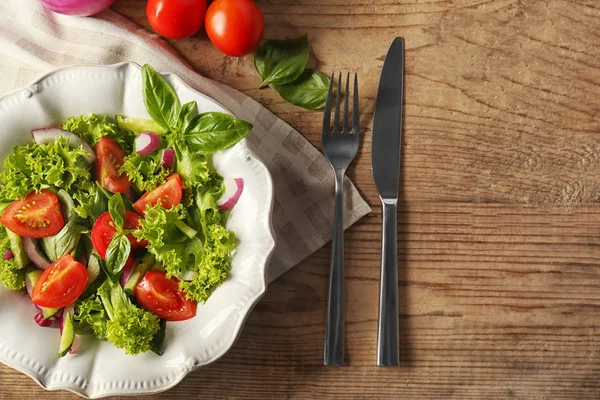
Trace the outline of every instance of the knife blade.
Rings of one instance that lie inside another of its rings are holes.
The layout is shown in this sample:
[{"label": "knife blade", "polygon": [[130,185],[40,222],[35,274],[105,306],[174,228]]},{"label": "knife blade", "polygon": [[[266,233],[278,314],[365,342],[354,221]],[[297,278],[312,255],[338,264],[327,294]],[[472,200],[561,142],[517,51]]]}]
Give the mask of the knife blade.
[{"label": "knife blade", "polygon": [[399,184],[401,143],[403,93],[404,89],[404,39],[398,36],[392,43],[386,56],[382,70],[376,99],[372,135],[371,155],[372,159],[372,170],[376,187],[382,202],[382,241],[377,355],[377,366],[397,366],[399,361],[398,286],[397,237],[397,208]]},{"label": "knife blade", "polygon": [[403,37],[398,37],[392,43],[387,53],[382,70],[376,100],[372,133],[372,170],[379,195],[384,199],[393,199],[398,197],[401,135],[404,74],[404,41]]}]

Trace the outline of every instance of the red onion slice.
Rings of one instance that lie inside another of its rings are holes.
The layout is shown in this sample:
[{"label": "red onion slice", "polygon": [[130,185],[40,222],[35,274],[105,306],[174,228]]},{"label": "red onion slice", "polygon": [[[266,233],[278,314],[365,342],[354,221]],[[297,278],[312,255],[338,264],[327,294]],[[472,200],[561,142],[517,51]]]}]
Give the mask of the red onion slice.
[{"label": "red onion slice", "polygon": [[14,258],[14,254],[11,249],[7,249],[3,257],[3,260],[9,260],[13,258]]},{"label": "red onion slice", "polygon": [[160,146],[161,141],[160,137],[157,133],[150,131],[144,131],[139,134],[135,140],[135,150],[138,154],[143,155],[147,155],[152,153],[157,150]]},{"label": "red onion slice", "polygon": [[162,151],[161,160],[162,167],[168,170],[172,169],[174,164],[175,158],[175,153],[174,149],[166,149]]},{"label": "red onion slice", "polygon": [[27,238],[23,237],[22,240],[25,251],[32,262],[38,267],[44,270],[52,263],[48,260],[43,252],[39,247],[36,240],[31,238]]},{"label": "red onion slice", "polygon": [[40,312],[34,316],[34,319],[37,324],[42,327],[48,327],[52,326],[55,320],[55,317],[51,317],[47,319],[45,319],[43,314],[40,310]]},{"label": "red onion slice", "polygon": [[85,158],[88,163],[93,163],[96,159],[96,155],[94,151],[87,142],[75,134],[71,132],[56,128],[42,128],[38,129],[35,129],[31,131],[34,141],[38,144],[44,144],[52,142],[62,137],[68,139],[70,147],[82,147],[88,154]]},{"label": "red onion slice", "polygon": [[239,199],[243,191],[244,186],[244,182],[242,178],[226,178],[225,183],[224,183],[226,187],[225,192],[217,202],[218,207],[221,211],[225,211],[229,210],[235,206]]}]

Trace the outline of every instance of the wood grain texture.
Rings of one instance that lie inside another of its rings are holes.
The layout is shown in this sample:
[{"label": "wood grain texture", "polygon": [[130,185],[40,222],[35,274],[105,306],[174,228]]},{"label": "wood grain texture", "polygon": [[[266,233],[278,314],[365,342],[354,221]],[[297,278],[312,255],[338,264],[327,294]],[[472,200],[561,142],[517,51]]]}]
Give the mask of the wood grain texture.
[{"label": "wood grain texture", "polygon": [[[267,20],[266,37],[284,37],[308,33],[316,66],[324,72],[355,71],[359,73],[364,144],[349,174],[375,210],[346,232],[347,311],[347,367],[330,369],[322,366],[326,290],[328,278],[329,247],[323,248],[270,286],[267,295],[252,313],[238,343],[223,359],[188,376],[178,387],[154,398],[173,399],[198,398],[264,398],[543,399],[600,399],[600,177],[600,4],[595,0],[456,0],[452,1],[332,0],[258,0]],[[380,70],[389,42],[398,34],[407,38],[405,127],[403,141],[402,186],[399,228],[402,366],[383,370],[375,366],[376,330],[381,212],[370,172],[370,125]],[[286,105],[273,90],[258,90],[259,79],[252,66],[252,57],[226,58],[213,48],[203,33],[194,38],[170,42],[199,72],[252,96],[304,134],[315,146],[320,147],[321,114]],[[0,400],[43,397],[59,399],[76,398],[67,392],[47,394],[26,376],[0,366]],[[146,28],[143,0],[117,0],[112,8]]]}]

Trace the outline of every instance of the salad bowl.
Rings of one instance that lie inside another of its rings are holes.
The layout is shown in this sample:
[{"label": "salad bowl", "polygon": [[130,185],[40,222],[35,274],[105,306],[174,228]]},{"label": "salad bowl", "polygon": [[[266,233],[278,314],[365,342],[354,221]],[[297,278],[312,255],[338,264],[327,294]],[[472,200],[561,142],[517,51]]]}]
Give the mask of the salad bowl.
[{"label": "salad bowl", "polygon": [[[238,242],[228,279],[214,291],[205,303],[198,305],[197,314],[193,319],[179,322],[168,322],[162,357],[150,352],[132,357],[108,342],[81,335],[82,343],[77,353],[58,358],[56,350],[60,337],[57,329],[45,329],[38,327],[34,320],[36,310],[25,295],[7,290],[0,285],[0,362],[26,374],[44,388],[50,390],[64,389],[88,398],[153,393],[166,390],[176,385],[191,371],[217,360],[234,344],[250,311],[267,289],[266,269],[275,244],[271,223],[273,200],[273,183],[267,168],[242,140],[234,146],[214,154],[213,161],[214,169],[226,178],[243,178],[245,188],[227,220],[227,228],[235,232]],[[30,132],[33,128],[54,125],[70,116],[95,113],[112,117],[116,114],[149,119],[142,97],[141,67],[131,62],[105,66],[72,66],[53,71],[27,87],[0,98],[0,155],[5,159],[13,146],[31,142]],[[172,85],[182,103],[196,100],[199,112],[229,112],[213,99],[192,89],[176,76],[164,73],[164,78]]]}]

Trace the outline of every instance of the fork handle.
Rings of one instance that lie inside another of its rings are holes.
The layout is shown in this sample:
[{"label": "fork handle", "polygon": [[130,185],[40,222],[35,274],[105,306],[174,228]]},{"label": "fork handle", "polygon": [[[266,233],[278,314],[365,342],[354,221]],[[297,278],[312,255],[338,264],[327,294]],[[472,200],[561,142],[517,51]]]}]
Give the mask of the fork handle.
[{"label": "fork handle", "polygon": [[324,364],[334,366],[344,365],[344,326],[345,320],[344,315],[345,311],[344,300],[344,254],[343,231],[344,195],[344,170],[335,170],[335,198],[331,260],[330,271],[329,291],[327,308],[326,327],[326,332],[324,354]]},{"label": "fork handle", "polygon": [[378,329],[377,360],[377,366],[395,366],[399,365],[399,350],[398,295],[398,270],[397,247],[397,200],[382,200],[383,212],[383,220],[381,264],[380,295]]}]

